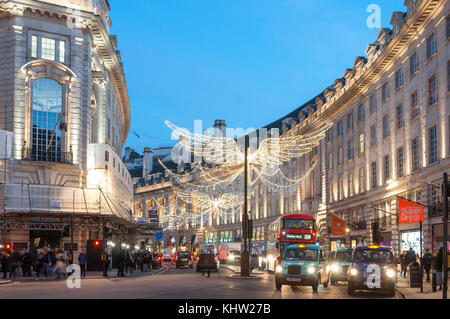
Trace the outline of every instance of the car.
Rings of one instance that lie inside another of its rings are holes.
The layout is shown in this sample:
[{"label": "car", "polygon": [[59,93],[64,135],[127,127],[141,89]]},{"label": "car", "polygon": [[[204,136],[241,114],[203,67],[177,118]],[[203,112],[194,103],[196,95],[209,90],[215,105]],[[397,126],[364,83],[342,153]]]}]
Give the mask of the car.
[{"label": "car", "polygon": [[236,250],[230,250],[228,253],[227,259],[227,263],[233,265],[240,265],[241,253],[240,251]]},{"label": "car", "polygon": [[206,254],[201,254],[197,257],[197,261],[196,270],[198,272],[209,269],[212,270],[219,272],[220,263],[219,262],[218,257],[213,254],[209,253],[204,253]]},{"label": "car", "polygon": [[170,248],[167,248],[163,249],[163,261],[171,261],[173,257],[173,254],[171,249]]},{"label": "car", "polygon": [[152,264],[152,268],[154,269],[158,269],[162,267],[162,259],[163,259],[162,255],[154,254],[153,253]]},{"label": "car", "polygon": [[323,247],[316,245],[301,245],[291,245],[287,247],[282,257],[277,258],[277,263],[275,271],[275,285],[277,290],[281,289],[283,285],[298,286],[311,286],[315,293],[321,283],[326,289],[329,284],[328,264],[325,257],[325,252]]},{"label": "car", "polygon": [[395,295],[397,277],[396,266],[394,259],[394,255],[391,247],[385,247],[374,245],[370,246],[362,246],[356,247],[353,253],[352,260],[348,272],[348,279],[347,289],[349,295],[354,295],[356,290],[382,291],[386,291],[390,297],[394,297]]},{"label": "car", "polygon": [[330,269],[330,281],[333,286],[339,281],[347,281],[347,277],[348,269],[352,261],[352,257],[353,249],[342,248],[334,252],[330,255],[329,263]]},{"label": "car", "polygon": [[185,251],[183,252],[177,252],[175,256],[175,261],[176,269],[184,267],[191,268],[193,268],[193,256],[191,252],[189,251]]}]

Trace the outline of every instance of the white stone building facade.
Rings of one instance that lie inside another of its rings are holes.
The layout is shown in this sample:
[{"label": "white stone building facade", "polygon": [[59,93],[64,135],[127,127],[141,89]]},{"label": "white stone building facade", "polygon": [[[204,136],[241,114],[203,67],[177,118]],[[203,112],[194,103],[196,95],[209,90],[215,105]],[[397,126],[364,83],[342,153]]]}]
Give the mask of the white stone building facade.
[{"label": "white stone building facade", "polygon": [[[72,235],[79,252],[89,239],[103,239],[103,225],[124,234],[132,221],[131,215],[132,199],[132,180],[120,157],[130,126],[130,105],[120,52],[117,48],[117,37],[109,33],[111,22],[109,15],[110,7],[107,0],[93,1],[80,0],[58,1],[13,0],[0,2],[0,124],[3,142],[10,135],[13,141],[8,141],[9,153],[2,158],[3,172],[1,198],[3,214],[2,241],[15,243],[17,247],[33,248],[44,245],[67,247]],[[71,228],[70,237],[62,230]]]}]

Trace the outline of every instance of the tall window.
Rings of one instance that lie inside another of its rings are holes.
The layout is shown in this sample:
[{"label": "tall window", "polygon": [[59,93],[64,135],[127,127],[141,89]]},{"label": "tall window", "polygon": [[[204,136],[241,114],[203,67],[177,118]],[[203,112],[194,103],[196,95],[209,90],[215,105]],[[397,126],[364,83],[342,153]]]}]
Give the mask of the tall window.
[{"label": "tall window", "polygon": [[435,37],[434,34],[431,34],[428,38],[426,43],[427,45],[427,59],[431,57],[436,51],[435,41]]},{"label": "tall window", "polygon": [[446,17],[446,35],[447,39],[450,38],[450,15]]},{"label": "tall window", "polygon": [[416,90],[415,92],[411,94],[411,119],[415,119],[416,117],[420,115],[420,108],[418,104],[418,94]]},{"label": "tall window", "polygon": [[372,95],[370,98],[370,104],[369,102],[370,107],[369,105],[370,112],[373,112],[376,108],[377,104],[376,106],[376,99],[375,95]]},{"label": "tall window", "polygon": [[39,161],[56,162],[60,162],[62,154],[62,130],[60,130],[61,124],[64,120],[62,117],[62,86],[56,81],[49,78],[39,78],[33,82],[32,99],[32,154],[33,160]]},{"label": "tall window", "polygon": [[333,130],[331,127],[328,131],[327,139],[329,143],[330,142],[333,140]]},{"label": "tall window", "polygon": [[343,123],[341,120],[339,123],[338,121],[337,131],[337,135],[339,136],[343,134]]},{"label": "tall window", "polygon": [[365,172],[364,168],[360,168],[359,171],[359,193],[364,193],[365,191]]},{"label": "tall window", "polygon": [[410,57],[410,76],[414,75],[418,70],[418,64],[417,55],[416,53]]},{"label": "tall window", "polygon": [[437,146],[437,129],[435,125],[434,127],[430,128],[429,131],[429,143],[430,151],[429,162],[430,164],[434,163],[438,161]]},{"label": "tall window", "polygon": [[343,148],[342,146],[338,148],[338,160],[337,158],[338,163],[336,164],[340,165],[343,164]]},{"label": "tall window", "polygon": [[347,126],[349,129],[353,127],[353,113],[350,113],[347,117]]},{"label": "tall window", "polygon": [[382,101],[385,102],[388,97],[389,99],[389,87],[387,81],[382,87]]},{"label": "tall window", "polygon": [[[365,116],[364,111],[364,106],[365,105],[361,104],[358,109],[358,116],[359,120],[363,120]],[[450,66],[450,61],[449,64]]]},{"label": "tall window", "polygon": [[377,165],[376,161],[375,161],[371,163],[371,173],[372,181],[371,179],[372,189],[376,189],[378,185],[377,178]]},{"label": "tall window", "polygon": [[329,189],[328,187],[329,193],[329,201],[331,204],[334,200],[333,184],[333,181],[329,181]]},{"label": "tall window", "polygon": [[428,81],[428,100],[429,106],[430,106],[437,102],[436,83],[436,78],[434,74]]},{"label": "tall window", "polygon": [[328,163],[327,165],[329,170],[333,169],[333,155],[332,153],[328,153]]},{"label": "tall window", "polygon": [[412,153],[412,171],[414,172],[419,170],[420,168],[419,149],[419,139],[417,136],[416,138],[412,140],[412,149],[411,147]]},{"label": "tall window", "polygon": [[403,115],[403,108],[401,103],[399,106],[398,104],[396,111],[397,109],[397,129],[399,129],[403,127],[404,126]]},{"label": "tall window", "polygon": [[339,201],[344,199],[343,192],[343,177],[340,177],[338,180],[338,199]]},{"label": "tall window", "polygon": [[353,173],[350,173],[348,177],[348,191],[349,197],[353,197],[354,195],[354,177]]},{"label": "tall window", "polygon": [[348,160],[349,160],[353,159],[354,151],[353,144],[353,140],[350,140],[348,143]]},{"label": "tall window", "polygon": [[404,152],[403,147],[401,147],[397,149],[397,178],[400,178],[404,176]]},{"label": "tall window", "polygon": [[383,157],[384,177],[384,183],[387,183],[390,178],[390,157],[391,156],[387,155]]},{"label": "tall window", "polygon": [[389,137],[390,136],[389,123],[389,119],[388,115],[385,115],[383,118],[383,138]]},{"label": "tall window", "polygon": [[397,71],[395,75],[395,89],[398,90],[403,84],[402,70],[401,69]]},{"label": "tall window", "polygon": [[361,154],[365,152],[365,144],[364,133],[361,133],[359,136],[359,154]]},{"label": "tall window", "polygon": [[371,141],[371,146],[372,146],[376,145],[377,141],[376,134],[376,126],[374,125],[372,125],[370,129],[370,135],[371,133],[370,139],[371,137],[370,143]]}]

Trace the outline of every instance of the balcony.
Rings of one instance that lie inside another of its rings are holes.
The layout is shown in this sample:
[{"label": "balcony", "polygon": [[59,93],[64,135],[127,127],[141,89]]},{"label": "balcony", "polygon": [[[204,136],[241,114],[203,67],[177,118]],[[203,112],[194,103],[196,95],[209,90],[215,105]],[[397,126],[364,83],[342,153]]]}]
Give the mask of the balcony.
[{"label": "balcony", "polygon": [[22,154],[22,158],[24,161],[43,162],[55,163],[68,164],[73,164],[73,155],[72,151],[68,152],[63,152],[51,150],[48,151],[24,148]]}]

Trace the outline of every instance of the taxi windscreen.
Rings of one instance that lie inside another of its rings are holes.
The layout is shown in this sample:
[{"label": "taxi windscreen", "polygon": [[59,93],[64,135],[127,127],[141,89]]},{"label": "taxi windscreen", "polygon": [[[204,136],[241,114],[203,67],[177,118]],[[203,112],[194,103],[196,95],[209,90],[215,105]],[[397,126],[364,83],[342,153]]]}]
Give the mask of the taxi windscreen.
[{"label": "taxi windscreen", "polygon": [[283,229],[306,229],[310,230],[314,229],[314,221],[312,220],[297,220],[285,219],[287,220],[283,220]]},{"label": "taxi windscreen", "polygon": [[317,261],[318,251],[314,249],[307,249],[293,248],[289,248],[291,249],[287,249],[284,255],[284,260],[287,261]]},{"label": "taxi windscreen", "polygon": [[339,261],[350,262],[352,261],[352,252],[350,251],[339,251],[336,253],[335,260],[335,261]]},{"label": "taxi windscreen", "polygon": [[368,249],[366,250],[357,250],[354,255],[354,262],[359,263],[366,263],[370,262],[377,263],[389,263],[389,264],[393,262],[393,255],[391,251],[374,250],[370,250]]}]

